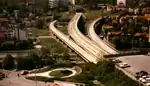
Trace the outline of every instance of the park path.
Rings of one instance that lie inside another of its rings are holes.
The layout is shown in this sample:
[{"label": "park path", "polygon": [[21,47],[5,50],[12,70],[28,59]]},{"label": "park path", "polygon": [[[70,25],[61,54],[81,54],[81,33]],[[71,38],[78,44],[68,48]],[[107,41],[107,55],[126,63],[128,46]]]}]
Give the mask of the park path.
[{"label": "park path", "polygon": [[12,71],[8,73],[6,72],[5,72],[8,76],[8,78],[4,78],[3,80],[0,80],[0,86],[40,86],[45,86],[47,84],[44,82],[37,81],[37,85],[36,84],[36,82],[34,81],[29,80],[25,79],[25,76],[20,75],[18,78],[17,74],[20,72]]}]

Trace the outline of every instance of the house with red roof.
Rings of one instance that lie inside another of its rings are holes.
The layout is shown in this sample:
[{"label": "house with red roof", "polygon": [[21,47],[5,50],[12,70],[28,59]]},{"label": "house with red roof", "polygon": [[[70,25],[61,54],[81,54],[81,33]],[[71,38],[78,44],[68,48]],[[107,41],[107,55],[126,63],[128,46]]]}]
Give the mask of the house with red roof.
[{"label": "house with red roof", "polygon": [[0,31],[0,41],[4,41],[5,40],[5,36],[4,33]]}]

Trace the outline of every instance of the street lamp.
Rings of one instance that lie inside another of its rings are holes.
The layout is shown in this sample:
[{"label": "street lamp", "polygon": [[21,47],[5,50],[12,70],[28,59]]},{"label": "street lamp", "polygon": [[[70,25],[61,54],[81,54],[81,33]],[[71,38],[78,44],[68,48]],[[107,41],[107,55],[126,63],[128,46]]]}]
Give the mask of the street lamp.
[{"label": "street lamp", "polygon": [[42,46],[40,45],[35,45],[35,48],[39,50],[39,55],[41,52],[41,50]]},{"label": "street lamp", "polygon": [[[42,47],[41,45],[35,45],[35,48],[39,50],[39,54]],[[37,86],[37,78],[35,73],[36,86]],[[36,65],[36,71],[37,69],[38,67]],[[37,73],[38,72],[36,72],[36,73]]]}]

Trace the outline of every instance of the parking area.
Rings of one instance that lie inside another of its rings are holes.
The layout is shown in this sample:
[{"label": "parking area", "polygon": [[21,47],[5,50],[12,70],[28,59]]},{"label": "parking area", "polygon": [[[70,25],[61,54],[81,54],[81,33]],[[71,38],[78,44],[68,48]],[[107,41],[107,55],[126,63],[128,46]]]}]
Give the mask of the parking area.
[{"label": "parking area", "polygon": [[130,65],[130,67],[126,68],[125,69],[133,74],[136,74],[134,73],[138,72],[142,70],[148,72],[150,75],[150,56],[146,55],[132,55],[130,56],[125,56],[119,57],[117,58],[121,60],[121,61]]}]

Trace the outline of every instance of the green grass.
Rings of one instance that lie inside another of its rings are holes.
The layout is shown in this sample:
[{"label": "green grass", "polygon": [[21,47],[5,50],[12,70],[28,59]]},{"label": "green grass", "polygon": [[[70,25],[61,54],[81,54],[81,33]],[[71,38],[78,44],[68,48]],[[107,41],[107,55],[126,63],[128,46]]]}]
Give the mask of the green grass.
[{"label": "green grass", "polygon": [[53,76],[56,78],[60,78],[64,76],[70,75],[72,72],[67,70],[66,69],[67,73],[63,73],[64,70],[56,70],[58,71],[53,71],[48,75]]},{"label": "green grass", "polygon": [[105,14],[100,10],[91,10],[89,11],[85,13],[84,13],[87,18],[87,20],[93,20]]},{"label": "green grass", "polygon": [[44,39],[40,39],[42,45],[47,48],[51,50],[52,53],[59,53],[59,54],[63,53],[67,51],[67,48],[64,48],[63,45],[58,42],[52,38],[46,38]]},{"label": "green grass", "polygon": [[58,27],[57,29],[67,35],[68,35],[67,25],[62,26],[64,27]]},{"label": "green grass", "polygon": [[38,76],[35,77],[35,76],[32,77],[24,77],[27,79],[35,81],[38,80],[36,81],[41,81],[52,82],[54,80],[46,77]]},{"label": "green grass", "polygon": [[32,32],[34,36],[48,36],[49,34],[49,29],[42,29],[32,28]]}]

